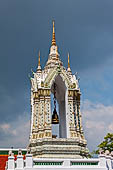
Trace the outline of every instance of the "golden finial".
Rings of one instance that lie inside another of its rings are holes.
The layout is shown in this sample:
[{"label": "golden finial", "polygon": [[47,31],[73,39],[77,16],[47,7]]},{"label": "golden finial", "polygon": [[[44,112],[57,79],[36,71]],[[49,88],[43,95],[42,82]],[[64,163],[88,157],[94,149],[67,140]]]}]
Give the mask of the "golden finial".
[{"label": "golden finial", "polygon": [[39,52],[38,56],[39,54],[38,59],[38,65],[37,72],[40,72],[41,70],[40,57],[40,50]]},{"label": "golden finial", "polygon": [[52,45],[55,45],[56,46],[55,33],[55,29],[54,25],[55,25],[53,20],[53,30],[52,41]]},{"label": "golden finial", "polygon": [[54,24],[54,20],[53,23],[53,33],[55,33]]},{"label": "golden finial", "polygon": [[70,68],[70,64],[69,57],[69,52],[68,54],[68,68]]},{"label": "golden finial", "polygon": [[39,55],[38,62],[38,66],[40,66],[40,49],[39,51]]}]

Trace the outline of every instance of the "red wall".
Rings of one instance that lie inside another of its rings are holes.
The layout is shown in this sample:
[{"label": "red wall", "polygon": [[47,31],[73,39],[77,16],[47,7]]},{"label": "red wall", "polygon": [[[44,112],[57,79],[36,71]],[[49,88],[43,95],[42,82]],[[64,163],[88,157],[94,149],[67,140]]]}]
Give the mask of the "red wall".
[{"label": "red wall", "polygon": [[[5,170],[6,162],[7,160],[8,162],[8,155],[0,155],[0,170]],[[16,154],[15,156],[15,161],[16,159]],[[24,154],[24,158],[25,160],[25,156]]]},{"label": "red wall", "polygon": [[7,160],[8,162],[8,155],[0,155],[0,170],[5,170],[6,162]]}]

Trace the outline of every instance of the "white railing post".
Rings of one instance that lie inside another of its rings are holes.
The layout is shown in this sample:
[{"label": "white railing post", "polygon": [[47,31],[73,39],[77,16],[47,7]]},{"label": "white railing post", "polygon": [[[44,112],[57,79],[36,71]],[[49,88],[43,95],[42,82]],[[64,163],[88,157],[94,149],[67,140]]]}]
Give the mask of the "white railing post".
[{"label": "white railing post", "polygon": [[24,162],[22,152],[21,150],[18,151],[17,160],[17,169],[23,169],[24,166]]},{"label": "white railing post", "polygon": [[26,154],[26,168],[32,168],[33,166],[33,161],[32,154]]},{"label": "white railing post", "polygon": [[111,164],[113,170],[113,150],[111,153]]},{"label": "white railing post", "polygon": [[113,170],[113,157],[111,157],[111,164]]},{"label": "white railing post", "polygon": [[99,157],[99,166],[103,168],[107,167],[106,166],[106,158],[104,154],[100,154]]},{"label": "white railing post", "polygon": [[110,170],[112,170],[112,165],[110,153],[107,149],[105,153],[106,155],[106,162],[109,169]]},{"label": "white railing post", "polygon": [[9,151],[8,164],[8,170],[14,170],[15,168],[14,153],[13,155],[12,151]]}]

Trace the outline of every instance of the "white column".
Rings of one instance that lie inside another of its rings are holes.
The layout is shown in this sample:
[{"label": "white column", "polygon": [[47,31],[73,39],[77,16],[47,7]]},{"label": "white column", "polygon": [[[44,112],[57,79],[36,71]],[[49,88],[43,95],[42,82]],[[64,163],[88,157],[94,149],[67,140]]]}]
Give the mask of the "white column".
[{"label": "white column", "polygon": [[46,93],[45,97],[44,112],[44,124],[45,138],[51,138],[52,136],[52,129],[51,125],[52,127],[51,122],[51,106],[50,91],[48,90],[44,92]]},{"label": "white column", "polygon": [[79,129],[78,118],[78,108],[77,110],[78,101],[76,99],[76,123],[77,135],[79,133]]},{"label": "white column", "polygon": [[26,154],[26,168],[32,168],[33,167],[33,163],[32,154]]},{"label": "white column", "polygon": [[14,170],[15,169],[15,165],[14,156],[9,156],[8,159],[8,170]]},{"label": "white column", "polygon": [[69,106],[69,102],[68,89],[66,89],[65,98],[65,107],[66,111],[65,109],[66,115],[66,133],[67,133],[66,137],[69,138],[70,138],[70,125],[69,127],[70,119],[70,115]]}]

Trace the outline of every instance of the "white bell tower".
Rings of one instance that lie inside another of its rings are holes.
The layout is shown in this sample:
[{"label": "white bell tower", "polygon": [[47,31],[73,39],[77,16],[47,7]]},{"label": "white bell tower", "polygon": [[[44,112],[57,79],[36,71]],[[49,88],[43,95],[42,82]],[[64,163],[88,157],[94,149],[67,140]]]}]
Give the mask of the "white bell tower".
[{"label": "white bell tower", "polygon": [[[78,80],[75,75],[72,74],[70,66],[69,57],[68,53],[68,68],[66,69],[63,65],[62,61],[60,60],[60,56],[58,52],[58,48],[56,44],[54,22],[53,23],[53,33],[52,42],[49,55],[48,60],[43,70],[41,69],[40,60],[40,51],[39,56],[38,67],[36,73],[33,72],[33,78],[31,78],[31,125],[30,140],[29,147],[34,157],[45,158],[80,158],[87,157],[88,153],[88,149],[86,147],[86,141],[84,137],[82,125],[82,121],[80,109],[80,98],[81,94],[79,86]],[[59,137],[52,134],[52,124],[59,124]],[[51,93],[54,97],[54,113],[52,113],[51,106]],[[58,108],[56,108],[56,100],[58,104]]]}]

